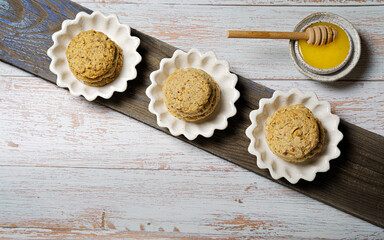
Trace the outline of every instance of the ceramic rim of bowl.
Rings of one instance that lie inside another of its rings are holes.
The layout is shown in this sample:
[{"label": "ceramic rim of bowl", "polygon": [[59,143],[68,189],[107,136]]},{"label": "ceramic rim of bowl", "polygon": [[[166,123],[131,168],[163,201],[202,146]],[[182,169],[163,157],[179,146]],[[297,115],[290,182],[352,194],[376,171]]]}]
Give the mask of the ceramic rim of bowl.
[{"label": "ceramic rim of bowl", "polygon": [[337,71],[344,67],[351,57],[353,52],[353,46],[351,38],[345,28],[339,25],[332,19],[330,19],[326,22],[318,19],[319,20],[314,20],[310,22],[309,22],[299,29],[296,30],[301,31],[302,31],[309,27],[310,26],[317,23],[331,23],[338,26],[339,27],[346,33],[350,45],[348,54],[342,63],[341,63],[335,67],[327,69],[322,69],[314,67],[306,62],[300,53],[299,47],[298,44],[299,41],[295,40],[295,53],[300,62],[311,72],[324,75],[336,72]]}]

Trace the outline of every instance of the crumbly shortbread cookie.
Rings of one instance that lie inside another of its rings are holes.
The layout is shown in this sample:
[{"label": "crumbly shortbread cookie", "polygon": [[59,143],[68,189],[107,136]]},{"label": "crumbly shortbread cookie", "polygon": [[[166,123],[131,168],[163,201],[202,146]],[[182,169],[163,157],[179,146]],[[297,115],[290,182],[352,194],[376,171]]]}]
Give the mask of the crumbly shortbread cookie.
[{"label": "crumbly shortbread cookie", "polygon": [[303,161],[307,159],[312,157],[318,153],[320,153],[324,144],[325,136],[325,131],[320,120],[316,118],[315,118],[318,124],[319,130],[319,142],[315,148],[308,154],[302,159],[300,160],[299,158],[299,161]]},{"label": "crumbly shortbread cookie", "polygon": [[116,62],[116,66],[114,67],[112,72],[100,77],[93,79],[86,78],[82,76],[78,75],[75,74],[76,78],[85,84],[89,86],[100,87],[105,85],[115,80],[119,75],[122,69],[123,63],[123,58],[122,51],[120,51],[119,50],[118,55]]},{"label": "crumbly shortbread cookie", "polygon": [[196,121],[204,118],[211,114],[216,107],[220,99],[220,90],[218,85],[211,76],[202,70],[190,68],[185,70],[178,69],[167,78],[163,86],[163,94],[165,103],[170,113],[181,120],[188,121]]},{"label": "crumbly shortbread cookie", "polygon": [[[83,82],[94,83],[99,82],[106,78],[108,78],[114,75],[120,57],[119,54],[120,54],[119,51],[115,51],[115,54],[113,63],[110,69],[105,73],[104,74],[94,78],[89,78],[78,73],[74,73],[75,77]],[[118,50],[117,48],[116,50]]]},{"label": "crumbly shortbread cookie", "polygon": [[194,72],[207,81],[211,90],[211,93],[207,102],[205,105],[202,105],[200,111],[186,111],[188,112],[179,111],[178,113],[181,118],[186,121],[195,121],[201,119],[202,119],[208,116],[213,112],[217,105],[219,100],[220,100],[220,89],[218,85],[209,74],[202,70],[198,69],[192,69]]},{"label": "crumbly shortbread cookie", "polygon": [[69,44],[66,50],[66,57],[67,57],[70,69],[75,75],[80,75],[84,77],[91,78],[96,78],[105,74],[113,67],[115,61],[116,55],[115,53],[116,49],[116,45],[108,36],[101,32],[99,32],[92,30],[82,32],[74,37]]},{"label": "crumbly shortbread cookie", "polygon": [[322,129],[320,121],[317,120],[309,109],[302,105],[297,105],[282,107],[274,113],[266,120],[265,127],[265,134],[266,140],[271,151],[279,157],[288,162],[300,162],[311,157],[321,151],[324,139],[324,130]]}]

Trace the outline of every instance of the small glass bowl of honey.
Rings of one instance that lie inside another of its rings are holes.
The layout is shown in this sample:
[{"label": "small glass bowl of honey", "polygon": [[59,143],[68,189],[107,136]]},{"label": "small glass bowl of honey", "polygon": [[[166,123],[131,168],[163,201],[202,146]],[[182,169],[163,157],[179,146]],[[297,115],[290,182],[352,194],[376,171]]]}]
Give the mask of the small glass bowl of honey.
[{"label": "small glass bowl of honey", "polygon": [[291,59],[292,59],[297,69],[305,75],[315,80],[324,81],[335,81],[347,75],[355,66],[360,56],[360,39],[358,34],[353,25],[343,18],[335,14],[329,13],[315,13],[303,19],[295,28],[294,31],[300,32],[305,30],[309,27],[324,25],[334,27],[337,31],[337,35],[333,42],[320,46],[309,44],[304,40],[290,41],[290,47]]}]

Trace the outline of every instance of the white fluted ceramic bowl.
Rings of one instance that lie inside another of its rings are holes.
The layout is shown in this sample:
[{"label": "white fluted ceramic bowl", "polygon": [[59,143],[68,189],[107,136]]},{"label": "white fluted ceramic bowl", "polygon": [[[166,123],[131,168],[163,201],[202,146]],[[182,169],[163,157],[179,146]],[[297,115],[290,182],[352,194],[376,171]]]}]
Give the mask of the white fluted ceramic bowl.
[{"label": "white fluted ceramic bowl", "polygon": [[[116,15],[105,16],[99,12],[94,12],[90,15],[84,12],[81,12],[76,15],[75,19],[63,21],[61,30],[52,35],[53,45],[48,49],[47,54],[52,60],[50,66],[50,70],[57,75],[56,85],[64,88],[68,88],[71,95],[76,96],[84,96],[88,101],[92,101],[97,97],[101,97],[107,99],[111,97],[114,92],[124,92],[127,88],[127,81],[135,79],[137,75],[136,66],[142,59],[140,55],[137,51],[140,42],[139,38],[131,36],[131,30],[129,26],[120,23]],[[82,31],[93,30],[102,32],[119,45],[123,51],[123,66],[120,74],[113,82],[101,87],[94,87],[86,85],[76,79],[70,70],[65,53],[67,46],[73,38]]]},{"label": "white fluted ceramic bowl", "polygon": [[[246,133],[247,137],[251,140],[248,151],[257,157],[257,166],[262,169],[268,169],[273,179],[285,178],[292,184],[296,183],[301,179],[309,181],[313,181],[317,172],[325,172],[329,170],[330,166],[329,161],[336,158],[340,155],[340,151],[337,146],[344,136],[338,129],[340,120],[338,116],[331,113],[331,108],[329,103],[324,101],[319,101],[315,93],[311,92],[303,93],[297,89],[293,89],[288,92],[276,91],[270,99],[261,99],[259,103],[259,109],[251,111],[250,115],[251,125],[247,128]],[[311,158],[299,163],[290,163],[283,160],[278,157],[271,152],[265,139],[265,135],[264,128],[266,119],[277,110],[284,106],[294,105],[297,104],[302,104],[312,111],[315,117],[320,120],[325,131],[325,141],[320,153]]]},{"label": "white fluted ceramic bowl", "polygon": [[[160,63],[160,69],[151,73],[150,77],[151,85],[147,88],[146,93],[150,100],[149,107],[149,111],[157,116],[157,124],[162,127],[168,128],[173,136],[184,135],[188,140],[193,140],[199,135],[206,137],[211,137],[216,129],[223,130],[228,126],[228,118],[233,116],[237,113],[235,103],[241,94],[236,90],[235,86],[238,80],[236,75],[229,72],[229,65],[226,61],[218,60],[213,52],[202,53],[195,49],[192,49],[187,53],[180,50],[176,50],[171,58],[162,59]],[[221,98],[214,112],[204,119],[193,122],[186,122],[175,117],[168,111],[163,99],[163,94],[162,90],[163,84],[167,77],[177,69],[185,69],[187,68],[194,68],[201,69],[208,73],[219,85],[221,93]]]}]

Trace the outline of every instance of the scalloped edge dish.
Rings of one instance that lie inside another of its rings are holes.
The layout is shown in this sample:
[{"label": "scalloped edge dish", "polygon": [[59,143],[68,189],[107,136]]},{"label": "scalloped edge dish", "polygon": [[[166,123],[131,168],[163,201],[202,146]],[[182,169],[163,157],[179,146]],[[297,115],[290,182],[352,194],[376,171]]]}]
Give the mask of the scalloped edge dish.
[{"label": "scalloped edge dish", "polygon": [[[295,88],[287,92],[275,91],[271,99],[261,99],[259,103],[259,109],[251,111],[250,115],[251,124],[246,130],[246,136],[251,140],[248,151],[257,157],[256,163],[259,168],[264,169],[268,169],[273,179],[286,178],[291,184],[295,184],[301,179],[308,181],[312,181],[316,178],[316,173],[329,171],[330,166],[329,161],[336,158],[340,155],[340,151],[337,146],[344,136],[338,129],[340,118],[336,115],[331,113],[331,108],[329,103],[325,101],[319,101],[314,92],[308,92],[304,93]],[[278,157],[271,152],[265,139],[264,127],[266,119],[281,107],[296,104],[302,104],[312,111],[315,117],[320,120],[325,131],[325,141],[320,153],[311,158],[299,163],[290,163],[283,160]]]},{"label": "scalloped edge dish", "polygon": [[[56,83],[59,87],[68,88],[71,95],[76,96],[84,96],[88,101],[92,101],[97,97],[101,97],[107,99],[111,97],[114,92],[124,92],[127,88],[127,81],[135,79],[137,75],[136,66],[142,59],[141,55],[136,51],[140,43],[140,38],[131,36],[131,30],[129,26],[120,23],[117,16],[113,14],[105,17],[101,12],[94,12],[90,15],[84,12],[81,12],[76,15],[75,19],[63,21],[61,30],[52,34],[53,44],[48,50],[47,53],[52,60],[50,66],[50,70],[57,75]],[[67,47],[71,39],[82,31],[93,30],[102,32],[119,45],[123,51],[123,65],[119,76],[113,82],[101,87],[96,87],[88,86],[77,80],[70,70],[65,53]]]},{"label": "scalloped edge dish", "polygon": [[[160,69],[152,72],[150,76],[151,84],[146,90],[146,95],[151,99],[148,108],[150,112],[156,115],[158,125],[169,129],[170,133],[175,136],[183,135],[189,140],[193,140],[199,135],[206,137],[211,137],[216,129],[221,130],[225,129],[228,125],[228,118],[234,116],[237,112],[235,104],[240,95],[239,91],[235,87],[238,79],[236,75],[229,72],[229,65],[227,61],[217,59],[216,55],[211,51],[203,54],[196,49],[192,49],[187,53],[180,50],[176,50],[171,58],[165,58],[160,61]],[[162,86],[167,77],[177,69],[185,69],[192,68],[201,69],[208,73],[216,81],[220,88],[221,94],[220,100],[215,110],[207,117],[201,120],[194,122],[186,122],[175,117],[168,111],[163,99]]]}]

